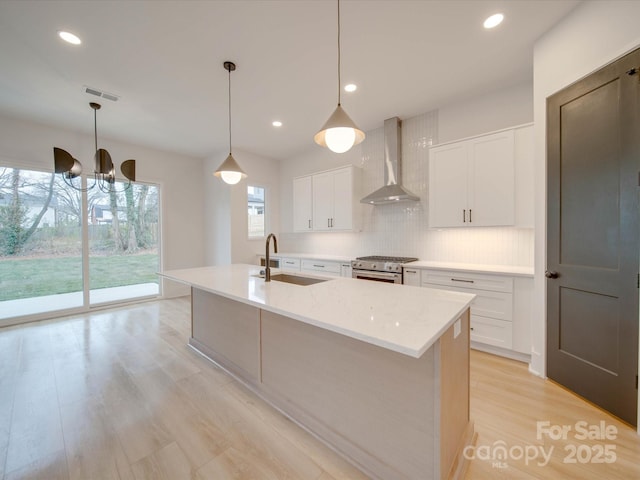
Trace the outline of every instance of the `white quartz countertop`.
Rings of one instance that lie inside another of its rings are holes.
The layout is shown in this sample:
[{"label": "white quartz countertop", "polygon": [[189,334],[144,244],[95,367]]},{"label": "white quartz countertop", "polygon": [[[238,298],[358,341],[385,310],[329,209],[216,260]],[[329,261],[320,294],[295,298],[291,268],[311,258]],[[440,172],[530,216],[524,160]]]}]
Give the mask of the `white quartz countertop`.
[{"label": "white quartz countertop", "polygon": [[[165,271],[161,273],[163,277],[244,303],[397,352],[418,358],[435,343],[469,305],[476,296],[471,294],[339,277],[311,285],[303,286],[276,281],[266,282],[258,276],[261,266],[237,264],[233,265]],[[272,269],[272,277],[278,270]]]},{"label": "white quartz countertop", "polygon": [[488,264],[476,264],[429,261],[416,261],[402,265],[406,268],[447,270],[476,273],[503,274],[503,275],[533,277],[535,268],[527,266],[494,265]]}]

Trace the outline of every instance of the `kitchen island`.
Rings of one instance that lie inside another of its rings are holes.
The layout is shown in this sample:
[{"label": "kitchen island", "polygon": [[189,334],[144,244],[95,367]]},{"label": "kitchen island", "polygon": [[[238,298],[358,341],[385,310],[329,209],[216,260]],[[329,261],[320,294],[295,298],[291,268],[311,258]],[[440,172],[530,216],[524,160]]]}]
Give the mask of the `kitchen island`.
[{"label": "kitchen island", "polygon": [[275,407],[328,444],[374,479],[429,479],[460,478],[464,463],[462,452],[473,436],[473,427],[469,417],[469,305],[474,295],[344,278],[335,278],[305,286],[276,281],[266,282],[259,275],[260,267],[249,265],[229,265],[162,272],[162,277],[190,285],[192,292],[192,335],[188,344],[216,363]]}]

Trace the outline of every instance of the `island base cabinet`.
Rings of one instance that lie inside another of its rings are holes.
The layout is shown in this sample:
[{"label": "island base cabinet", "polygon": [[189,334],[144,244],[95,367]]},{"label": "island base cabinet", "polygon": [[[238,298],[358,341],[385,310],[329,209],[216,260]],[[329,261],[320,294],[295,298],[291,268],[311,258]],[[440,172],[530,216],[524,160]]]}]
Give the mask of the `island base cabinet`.
[{"label": "island base cabinet", "polygon": [[253,383],[258,383],[260,379],[260,309],[228,299],[224,297],[194,288],[192,288],[192,336],[190,344],[233,374]]},{"label": "island base cabinet", "polygon": [[461,452],[465,437],[472,429],[469,417],[469,312],[460,319],[461,332],[455,339],[452,326],[435,345],[417,359],[334,333],[270,312],[262,311],[262,389],[273,403],[347,457],[372,478],[387,479],[434,479],[455,478],[455,472],[450,472]]},{"label": "island base cabinet", "polygon": [[192,288],[192,335],[189,344],[223,368],[252,391],[323,441],[372,478],[384,480],[435,480],[463,478],[466,462],[463,455],[464,448],[473,440],[473,426],[469,416],[469,353],[470,331],[468,309],[418,358],[403,354],[196,288]]}]

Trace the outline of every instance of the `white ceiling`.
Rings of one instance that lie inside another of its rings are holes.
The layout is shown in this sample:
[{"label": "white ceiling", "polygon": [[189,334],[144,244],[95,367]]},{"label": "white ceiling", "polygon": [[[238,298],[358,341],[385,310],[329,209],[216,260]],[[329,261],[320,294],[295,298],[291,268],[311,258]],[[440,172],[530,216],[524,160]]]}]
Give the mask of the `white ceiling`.
[{"label": "white ceiling", "polygon": [[[104,106],[98,114],[98,136],[203,157],[228,148],[227,103],[228,75],[222,63],[232,59],[238,67],[231,77],[232,91],[233,147],[279,160],[316,147],[312,138],[337,105],[336,1],[332,0],[134,1],[54,1],[0,0],[0,114],[89,133],[93,131],[93,113],[87,102],[97,101]],[[406,118],[461,100],[532,80],[533,42],[581,2],[574,0],[449,0],[445,1],[341,0],[342,83],[357,83],[358,92],[341,94],[344,108],[364,131],[380,127],[391,116]],[[506,16],[502,25],[492,31],[483,30],[482,21],[497,10]],[[83,39],[82,46],[72,46],[57,39],[57,30],[71,30]],[[122,97],[115,103],[86,93],[83,86],[91,86]],[[276,118],[285,124],[279,130],[270,125]]]}]

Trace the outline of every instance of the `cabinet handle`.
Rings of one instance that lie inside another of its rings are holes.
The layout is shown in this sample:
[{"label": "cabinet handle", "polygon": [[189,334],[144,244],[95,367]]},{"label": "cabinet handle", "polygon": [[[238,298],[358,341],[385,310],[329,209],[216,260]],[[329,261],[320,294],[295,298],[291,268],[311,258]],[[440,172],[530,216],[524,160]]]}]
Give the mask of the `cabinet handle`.
[{"label": "cabinet handle", "polygon": [[466,209],[463,209],[463,223],[466,223]]},{"label": "cabinet handle", "polygon": [[469,209],[469,221],[471,224],[472,220],[472,211],[473,210]]},{"label": "cabinet handle", "polygon": [[318,265],[314,264],[313,266],[319,268],[325,268],[325,265]]},{"label": "cabinet handle", "polygon": [[328,217],[327,222],[327,226],[330,227],[331,225],[330,224],[330,220]]},{"label": "cabinet handle", "polygon": [[473,331],[474,329],[474,327],[470,327],[470,330]]},{"label": "cabinet handle", "polygon": [[287,261],[284,263],[291,265],[292,265],[296,262],[291,261]]},{"label": "cabinet handle", "polygon": [[333,229],[334,224],[333,226],[333,218],[331,218],[330,221],[331,225],[330,225]]},{"label": "cabinet handle", "polygon": [[413,270],[405,270],[406,273],[410,273],[414,274],[418,272],[414,270]]},{"label": "cabinet handle", "polygon": [[474,281],[472,280],[461,279],[451,278],[451,281],[457,282],[470,283],[474,283]]},{"label": "cabinet handle", "polygon": [[310,230],[312,226],[311,223],[311,219],[309,219],[308,222],[308,227]]}]

